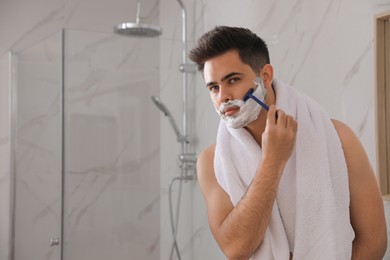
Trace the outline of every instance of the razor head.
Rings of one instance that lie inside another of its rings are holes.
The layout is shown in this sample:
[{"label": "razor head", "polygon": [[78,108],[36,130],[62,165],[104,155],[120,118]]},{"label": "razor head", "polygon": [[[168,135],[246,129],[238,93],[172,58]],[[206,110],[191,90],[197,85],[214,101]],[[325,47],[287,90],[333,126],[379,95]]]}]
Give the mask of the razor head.
[{"label": "razor head", "polygon": [[250,88],[248,92],[244,95],[243,100],[245,102],[250,98],[251,98],[252,95],[254,91],[254,88]]}]

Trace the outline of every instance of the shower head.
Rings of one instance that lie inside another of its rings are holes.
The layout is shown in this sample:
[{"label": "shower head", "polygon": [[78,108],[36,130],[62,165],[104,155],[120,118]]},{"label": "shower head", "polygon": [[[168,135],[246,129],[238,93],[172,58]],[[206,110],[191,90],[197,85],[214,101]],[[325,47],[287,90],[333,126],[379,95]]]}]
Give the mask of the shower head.
[{"label": "shower head", "polygon": [[118,34],[126,36],[147,37],[156,37],[161,35],[162,33],[162,28],[158,26],[141,23],[140,22],[140,0],[137,1],[137,6],[136,21],[134,22],[122,23],[114,27],[114,32]]},{"label": "shower head", "polygon": [[182,143],[184,142],[188,143],[187,137],[182,135],[179,130],[175,121],[167,107],[163,104],[161,100],[155,96],[151,96],[151,98],[154,104],[163,112],[165,116],[167,116],[176,135],[177,139],[177,141]]},{"label": "shower head", "polygon": [[162,28],[158,26],[154,25],[145,24],[137,22],[133,23],[122,23],[114,27],[114,32],[118,34],[126,36],[147,37],[156,37],[161,35],[162,33]]},{"label": "shower head", "polygon": [[159,98],[155,96],[151,96],[151,98],[154,103],[164,114],[166,116],[170,117],[171,115],[169,111],[165,105],[163,104]]}]

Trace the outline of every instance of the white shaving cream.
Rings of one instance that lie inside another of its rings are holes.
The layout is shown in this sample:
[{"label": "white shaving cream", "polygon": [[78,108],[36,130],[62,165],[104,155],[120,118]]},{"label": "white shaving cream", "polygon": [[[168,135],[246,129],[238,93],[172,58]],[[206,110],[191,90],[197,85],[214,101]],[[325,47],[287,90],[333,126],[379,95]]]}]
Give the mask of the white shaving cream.
[{"label": "white shaving cream", "polygon": [[[215,109],[219,115],[225,122],[227,126],[235,129],[244,127],[255,120],[256,120],[262,108],[258,103],[251,98],[250,98],[245,102],[241,99],[234,99],[222,104],[219,109]],[[262,81],[260,77],[256,77],[254,82],[257,87],[253,93],[254,96],[263,101],[265,100],[266,94],[266,90]],[[232,107],[238,107],[240,111],[231,116],[227,116],[222,112],[226,109]]]}]

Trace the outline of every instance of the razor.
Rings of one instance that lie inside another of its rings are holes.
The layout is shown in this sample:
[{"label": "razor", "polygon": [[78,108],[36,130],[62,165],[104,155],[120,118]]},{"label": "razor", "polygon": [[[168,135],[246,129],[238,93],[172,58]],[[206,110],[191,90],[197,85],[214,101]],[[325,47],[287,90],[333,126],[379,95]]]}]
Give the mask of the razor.
[{"label": "razor", "polygon": [[260,105],[267,111],[269,110],[269,107],[260,100],[255,96],[253,95],[254,89],[255,88],[251,88],[245,95],[243,98],[244,103],[245,102],[250,98],[251,98],[255,101]]}]

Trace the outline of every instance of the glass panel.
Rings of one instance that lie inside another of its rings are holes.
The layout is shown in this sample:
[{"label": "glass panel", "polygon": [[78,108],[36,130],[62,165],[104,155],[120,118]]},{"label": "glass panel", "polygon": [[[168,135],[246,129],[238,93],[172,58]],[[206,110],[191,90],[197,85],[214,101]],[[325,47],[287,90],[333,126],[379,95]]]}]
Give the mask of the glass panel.
[{"label": "glass panel", "polygon": [[62,90],[62,62],[61,33],[56,34],[25,50],[16,54],[16,100],[15,174],[15,195],[14,244],[14,260],[20,260],[31,259],[50,260],[60,259],[60,246],[50,246],[50,238],[60,238],[61,224],[61,149],[62,115],[61,104]]},{"label": "glass panel", "polygon": [[159,133],[159,111],[151,102],[150,96],[159,93],[159,38],[130,38],[109,34],[75,31],[66,31],[65,39],[65,186],[64,259],[102,260],[113,259],[160,259],[160,206]]}]

